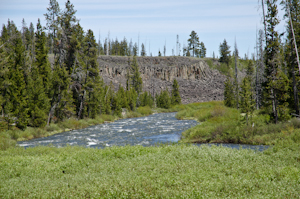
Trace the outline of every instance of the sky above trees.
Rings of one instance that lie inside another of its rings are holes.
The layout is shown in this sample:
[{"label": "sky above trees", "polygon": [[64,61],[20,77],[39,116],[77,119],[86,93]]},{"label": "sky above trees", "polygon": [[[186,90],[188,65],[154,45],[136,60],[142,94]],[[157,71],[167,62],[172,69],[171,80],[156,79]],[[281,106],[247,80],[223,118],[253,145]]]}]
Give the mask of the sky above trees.
[{"label": "sky above trees", "polygon": [[[167,55],[172,55],[172,48],[176,54],[176,36],[179,35],[179,41],[182,47],[187,44],[187,41],[192,30],[196,31],[199,37],[200,42],[203,41],[207,49],[206,56],[212,57],[213,52],[219,57],[219,46],[225,38],[233,51],[235,37],[241,58],[246,54],[251,55],[255,50],[256,30],[262,28],[261,19],[261,8],[258,0],[212,0],[208,1],[200,0],[153,0],[151,1],[139,0],[71,0],[77,11],[76,16],[85,30],[92,29],[98,42],[99,36],[99,32],[102,43],[109,33],[111,39],[117,38],[120,40],[126,37],[130,42],[130,38],[134,42],[144,43],[147,55],[157,56],[160,48],[161,53],[166,42]],[[44,26],[46,23],[44,15],[47,11],[46,9],[49,5],[49,0],[29,0],[25,1],[21,0],[0,0],[0,25],[6,24],[8,19],[13,20],[20,30],[23,17],[29,27],[31,21],[35,26],[39,17]],[[64,9],[66,0],[57,0],[61,9]],[[279,27],[279,31],[283,32],[285,28],[282,22]],[[282,21],[282,11],[280,10],[279,15]]]}]

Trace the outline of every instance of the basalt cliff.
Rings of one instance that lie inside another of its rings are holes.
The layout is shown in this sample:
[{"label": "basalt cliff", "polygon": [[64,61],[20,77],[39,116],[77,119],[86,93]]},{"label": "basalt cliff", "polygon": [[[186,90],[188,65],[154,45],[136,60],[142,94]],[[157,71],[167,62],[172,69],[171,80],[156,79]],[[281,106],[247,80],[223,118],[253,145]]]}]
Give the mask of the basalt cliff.
[{"label": "basalt cliff", "polygon": [[[173,80],[176,79],[179,84],[182,103],[202,102],[216,100],[223,100],[225,76],[220,73],[219,71],[211,69],[204,60],[196,58],[180,57],[137,57],[137,61],[140,69],[140,73],[143,80],[143,90],[148,91],[152,94],[158,93],[167,88],[171,91]],[[129,69],[132,57],[106,56],[100,56],[98,59],[100,74],[103,78],[104,82],[107,84],[113,83],[116,91],[121,83],[122,87],[126,87],[126,76]]]}]

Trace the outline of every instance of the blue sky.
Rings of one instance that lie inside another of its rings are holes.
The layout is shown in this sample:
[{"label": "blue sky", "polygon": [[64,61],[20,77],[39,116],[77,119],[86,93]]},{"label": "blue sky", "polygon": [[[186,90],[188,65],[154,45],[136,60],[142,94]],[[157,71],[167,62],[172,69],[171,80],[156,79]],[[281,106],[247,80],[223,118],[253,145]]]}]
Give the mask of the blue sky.
[{"label": "blue sky", "polygon": [[[176,53],[176,36],[178,33],[181,46],[187,45],[187,40],[192,30],[196,31],[199,37],[200,41],[203,41],[207,49],[207,56],[211,57],[214,51],[219,56],[219,46],[222,41],[226,39],[232,50],[236,39],[239,51],[242,58],[246,54],[251,55],[254,51],[256,36],[256,29],[262,28],[261,17],[261,10],[258,0],[154,0],[150,1],[140,0],[71,0],[77,10],[76,17],[80,19],[80,23],[85,30],[92,29],[98,41],[100,31],[100,38],[102,42],[110,31],[110,38],[121,40],[125,37],[129,40],[136,42],[145,43],[148,56],[149,54],[149,49],[153,56],[157,56],[159,48],[162,52],[165,42],[168,56],[172,54],[172,48]],[[45,17],[46,9],[49,5],[49,0],[0,0],[0,24],[6,24],[8,19],[13,20],[20,29],[23,17],[28,25],[32,22],[35,26],[39,17],[45,26]],[[57,0],[61,9],[64,9],[66,0]],[[279,31],[284,32],[284,22],[277,27]],[[282,11],[279,12],[280,17],[282,20]]]}]

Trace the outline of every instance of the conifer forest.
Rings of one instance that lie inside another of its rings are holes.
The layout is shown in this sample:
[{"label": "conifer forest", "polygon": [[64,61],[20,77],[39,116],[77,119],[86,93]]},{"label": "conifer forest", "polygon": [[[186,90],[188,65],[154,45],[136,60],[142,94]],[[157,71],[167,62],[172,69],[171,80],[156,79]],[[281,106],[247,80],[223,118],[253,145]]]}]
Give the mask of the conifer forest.
[{"label": "conifer forest", "polygon": [[[93,118],[98,114],[113,114],[120,115],[123,107],[132,110],[139,106],[156,106],[166,108],[181,102],[178,87],[176,80],[172,91],[164,91],[154,97],[150,93],[142,92],[142,80],[139,73],[139,68],[135,56],[152,56],[152,52],[147,55],[143,42],[140,49],[137,43],[130,42],[125,38],[121,41],[106,38],[103,45],[100,40],[96,42],[95,36],[92,30],[84,31],[76,17],[76,10],[71,2],[67,1],[64,8],[60,7],[56,0],[51,0],[44,16],[47,22],[46,27],[41,26],[40,18],[35,26],[32,22],[28,27],[23,18],[22,27],[19,31],[13,21],[8,20],[7,24],[3,25],[1,32],[0,45],[1,78],[0,85],[1,123],[2,129],[9,129],[13,123],[20,129],[24,129],[28,126],[37,127],[48,125],[52,122],[58,122],[71,117],[81,119],[86,117]],[[277,0],[261,1],[264,29],[257,31],[256,53],[249,59],[245,56],[244,60],[248,61],[244,71],[244,75],[238,75],[239,63],[244,59],[239,56],[237,44],[235,43],[232,53],[226,39],[219,46],[219,63],[227,65],[226,74],[228,79],[225,83],[224,100],[225,106],[237,108],[249,115],[256,109],[262,110],[269,115],[273,122],[285,121],[294,116],[299,116],[299,74],[300,70],[298,47],[300,43],[299,8],[299,0],[290,0],[278,2]],[[132,57],[128,73],[126,88],[120,87],[116,93],[112,85],[105,85],[99,74],[97,59],[98,55],[115,55]],[[182,56],[206,58],[206,49],[204,43],[199,41],[199,37],[196,32],[192,31],[188,40],[188,46],[182,48]],[[276,27],[279,23],[278,9],[279,2],[285,11],[286,32],[276,32]],[[165,48],[163,52],[158,52],[158,56],[166,56]],[[178,52],[180,57],[181,45],[177,41]],[[50,64],[49,57],[54,58],[54,64]],[[216,59],[214,52],[212,59]]]},{"label": "conifer forest", "polygon": [[[155,102],[158,107],[167,108],[173,105],[181,103],[177,82],[175,79],[172,92],[165,91],[155,96],[142,91],[142,80],[140,76],[139,69],[135,56],[138,56],[137,45],[128,44],[126,39],[120,42],[111,40],[103,45],[96,42],[94,34],[91,30],[84,31],[76,17],[76,10],[71,2],[67,1],[63,10],[55,0],[50,0],[46,15],[47,27],[41,27],[40,18],[35,26],[32,22],[28,28],[24,19],[22,29],[18,30],[13,21],[8,20],[7,24],[3,25],[1,32],[0,47],[1,65],[0,83],[1,129],[10,129],[13,124],[20,129],[24,129],[28,126],[35,127],[42,127],[52,122],[59,122],[72,117],[79,119],[86,118],[93,118],[100,114],[111,114],[120,115],[123,107],[133,111],[140,106],[154,106]],[[112,85],[105,85],[100,75],[96,56],[107,53],[109,55],[132,56],[125,89],[120,85],[117,93]],[[142,43],[141,56],[147,56]],[[49,57],[55,58],[54,65],[50,64]]]}]

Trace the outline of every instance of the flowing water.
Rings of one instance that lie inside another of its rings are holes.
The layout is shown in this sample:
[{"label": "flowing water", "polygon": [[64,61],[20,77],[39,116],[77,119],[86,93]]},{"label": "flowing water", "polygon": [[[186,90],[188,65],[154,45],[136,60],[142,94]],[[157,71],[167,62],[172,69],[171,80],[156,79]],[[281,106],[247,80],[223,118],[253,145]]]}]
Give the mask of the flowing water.
[{"label": "flowing water", "polygon": [[[175,143],[179,141],[182,132],[198,124],[198,122],[191,120],[177,120],[175,117],[176,113],[161,113],[155,114],[146,117],[123,119],[110,123],[106,123],[89,127],[84,129],[69,131],[47,137],[18,142],[19,145],[25,147],[32,147],[42,145],[52,145],[57,147],[61,147],[69,145],[76,145],[88,147],[101,148],[112,146],[138,145],[147,146],[152,146],[161,143]],[[238,149],[241,148],[255,149],[260,151],[266,148],[263,146],[240,145],[236,144],[221,144],[224,146]]]},{"label": "flowing water", "polygon": [[20,146],[28,147],[42,145],[48,145],[50,144],[54,146],[61,147],[68,145],[76,145],[101,148],[103,147],[115,145],[119,146],[130,145],[136,145],[151,146],[159,143],[176,142],[180,139],[181,133],[189,128],[198,124],[198,122],[191,120],[177,120],[175,117],[176,113],[158,113],[160,114],[155,114],[145,117],[125,119],[118,120],[111,123],[107,123],[89,127],[88,128],[66,132],[47,137],[18,142]]}]

